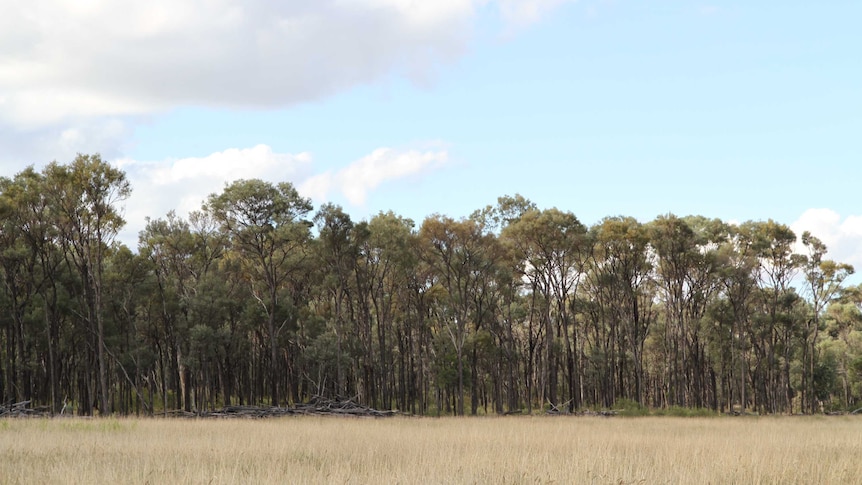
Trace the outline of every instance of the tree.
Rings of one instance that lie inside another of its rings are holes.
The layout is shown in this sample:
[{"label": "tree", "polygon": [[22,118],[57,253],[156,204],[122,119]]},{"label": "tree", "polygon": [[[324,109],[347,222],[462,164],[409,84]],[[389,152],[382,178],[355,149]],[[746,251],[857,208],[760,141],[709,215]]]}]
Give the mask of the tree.
[{"label": "tree", "polygon": [[502,413],[544,404],[561,413],[579,408],[621,406],[627,398],[643,405],[754,409],[763,413],[855,409],[862,398],[862,289],[844,286],[853,267],[826,259],[826,245],[809,233],[802,234],[803,255],[794,253],[796,237],[787,226],[771,221],[735,225],[701,217],[662,216],[647,225],[626,217],[607,217],[588,231],[572,213],[556,209],[540,210],[523,196],[506,197],[466,218],[428,216],[417,233],[412,222],[389,211],[357,223],[337,205],[325,204],[314,218],[319,230],[313,238],[308,218],[312,205],[287,184],[240,180],[211,195],[202,210],[183,218],[170,211],[163,219],[148,219],[136,253],[114,240],[123,223],[118,206],[130,191],[125,175],[96,156],[80,156],[68,165],[50,164],[41,173],[31,168],[0,181],[0,302],[8,311],[0,319],[0,398],[63,413],[71,407],[81,414],[138,413],[182,408],[192,412],[239,404],[296,402],[321,393],[357,397],[362,404],[421,413],[438,412],[477,413],[480,407]]},{"label": "tree", "polygon": [[659,286],[665,309],[665,373],[668,377],[665,404],[702,407],[707,405],[709,364],[706,360],[705,344],[700,337],[700,325],[710,299],[717,288],[716,248],[723,235],[719,222],[693,217],[682,219],[672,215],[658,217],[650,226],[650,243],[655,253],[656,280]]},{"label": "tree", "polygon": [[568,407],[570,411],[581,405],[583,398],[581,386],[581,335],[571,310],[571,299],[576,294],[593,247],[585,226],[570,212],[564,212],[557,209],[550,209],[543,211],[529,210],[525,212],[506,228],[505,235],[512,240],[522,265],[522,273],[530,282],[533,291],[538,291],[547,304],[542,313],[542,321],[544,328],[546,358],[543,376],[548,399],[552,406],[558,406],[558,389],[556,339],[561,337],[565,350],[566,388],[569,394]]},{"label": "tree", "polygon": [[[365,318],[358,318],[355,311],[348,311],[347,306],[353,307],[351,275],[355,273],[360,241],[358,241],[354,224],[348,215],[339,207],[332,204],[324,204],[313,219],[318,224],[318,255],[321,267],[327,269],[321,289],[330,295],[334,303],[333,329],[336,339],[337,395],[346,395],[346,378],[343,364],[344,339],[347,329],[345,313],[350,313],[353,317],[359,340],[363,346],[366,359],[373,360],[372,353],[370,319],[366,312]],[[373,379],[371,375],[365,375],[366,386],[365,391],[371,393],[370,385]],[[370,364],[364,368],[370,374]]]},{"label": "tree", "polygon": [[657,314],[652,305],[655,300],[655,289],[652,278],[653,268],[648,256],[649,235],[645,226],[631,217],[613,217],[602,220],[592,231],[595,248],[585,283],[586,292],[584,305],[595,304],[593,328],[606,328],[609,335],[606,339],[596,338],[596,343],[607,342],[611,348],[602,350],[601,355],[607,356],[606,370],[602,375],[612,395],[606,395],[605,405],[612,405],[615,400],[612,391],[622,383],[615,384],[620,369],[625,368],[625,357],[630,354],[633,366],[634,391],[626,397],[633,398],[638,404],[645,404],[644,344]]},{"label": "tree", "polygon": [[795,328],[794,307],[800,300],[791,284],[802,262],[802,256],[792,252],[797,237],[788,226],[769,220],[765,222],[751,222],[743,224],[743,229],[750,235],[753,248],[759,262],[759,298],[763,309],[754,321],[753,346],[757,355],[760,385],[755,397],[759,399],[761,409],[774,413],[781,411],[791,411],[793,389],[790,380],[790,362]]},{"label": "tree", "polygon": [[166,411],[168,407],[168,381],[172,381],[175,387],[175,405],[187,411],[192,411],[192,402],[186,358],[188,353],[188,332],[193,325],[189,320],[189,297],[196,287],[190,263],[196,250],[188,222],[179,217],[171,210],[164,219],[148,220],[145,228],[139,235],[139,250],[141,255],[150,261],[156,282],[154,291],[158,309],[158,324],[154,326],[155,339],[158,347],[162,371],[163,406]]},{"label": "tree", "polygon": [[437,319],[451,340],[456,355],[457,375],[457,414],[464,415],[464,350],[470,333],[478,329],[487,315],[483,313],[489,309],[484,305],[487,289],[485,277],[495,263],[493,235],[486,232],[483,224],[473,219],[463,219],[458,221],[440,215],[427,217],[418,233],[423,245],[421,252],[423,259],[433,271],[436,279],[435,285],[440,291]]},{"label": "tree", "polygon": [[[368,310],[374,320],[377,335],[378,361],[377,371],[383,408],[391,408],[393,396],[402,410],[408,408],[408,396],[418,396],[417,359],[414,351],[416,335],[419,329],[414,318],[409,315],[409,287],[415,273],[417,256],[413,250],[415,237],[414,222],[390,212],[375,215],[363,228],[367,235],[360,240],[357,280],[360,301],[368,300]],[[397,377],[397,386],[393,383]]]},{"label": "tree", "polygon": [[820,328],[820,317],[830,302],[840,294],[841,286],[845,279],[854,273],[853,265],[836,263],[835,261],[823,259],[827,251],[826,245],[808,231],[802,233],[802,243],[809,252],[801,261],[813,313],[806,323],[805,341],[803,361],[803,409],[813,413],[816,409],[816,399],[814,399],[814,377],[816,356],[815,351]]},{"label": "tree", "polygon": [[66,259],[78,271],[82,292],[80,296],[84,311],[82,316],[88,324],[90,333],[95,336],[93,344],[98,372],[98,393],[99,411],[106,415],[111,413],[105,339],[105,326],[103,310],[103,274],[105,258],[112,242],[125,223],[116,205],[127,199],[131,192],[131,188],[124,172],[103,161],[99,155],[80,155],[69,165],[50,164],[45,168],[47,190],[56,216]]},{"label": "tree", "polygon": [[276,185],[257,179],[236,181],[226,187],[221,194],[211,194],[208,200],[207,207],[230,235],[230,245],[242,261],[251,294],[260,305],[266,316],[266,329],[269,337],[270,355],[270,395],[273,405],[279,405],[279,359],[278,336],[291,317],[285,318],[284,287],[303,266],[306,255],[304,249],[310,238],[309,222],[304,219],[313,209],[309,199],[301,197],[291,183],[283,182]]},{"label": "tree", "polygon": [[727,392],[728,406],[732,406],[734,402],[738,402],[743,412],[748,406],[749,349],[752,336],[751,319],[754,312],[754,299],[759,282],[760,268],[754,245],[755,243],[752,223],[741,226],[732,225],[728,227],[729,237],[718,249],[717,253],[719,268],[720,291],[723,301],[729,308],[729,317],[718,322],[719,328],[715,337],[720,340],[719,344],[722,361],[722,375]]},{"label": "tree", "polygon": [[[845,288],[839,297],[835,299],[828,305],[823,319],[827,336],[818,343],[818,350],[821,356],[814,369],[819,370],[812,378],[816,398],[822,402],[830,400],[838,401],[843,409],[856,410],[862,397],[862,285]],[[829,378],[835,373],[840,380],[840,387],[834,386],[835,382]]]},{"label": "tree", "polygon": [[[33,387],[30,357],[28,353],[30,347],[25,340],[31,332],[26,329],[25,316],[33,299],[40,291],[44,282],[40,264],[43,246],[49,242],[45,236],[46,226],[36,211],[42,206],[43,177],[30,167],[10,179],[0,179],[0,265],[2,269],[3,288],[10,308],[9,323],[6,327],[7,360],[6,367],[8,371],[2,388],[16,401],[31,400]],[[0,399],[8,400],[4,393],[0,393]],[[50,363],[53,372],[53,358]]]}]

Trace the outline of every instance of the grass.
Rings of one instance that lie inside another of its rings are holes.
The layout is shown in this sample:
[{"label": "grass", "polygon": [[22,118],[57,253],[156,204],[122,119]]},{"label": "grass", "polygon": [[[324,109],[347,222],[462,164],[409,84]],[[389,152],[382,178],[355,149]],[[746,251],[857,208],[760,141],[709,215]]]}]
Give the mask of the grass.
[{"label": "grass", "polygon": [[26,420],[0,420],[0,483],[501,483],[606,483],[610,484],[655,483],[858,483],[862,474],[862,418],[846,417],[677,418],[671,417],[613,418],[537,417],[346,419],[313,417],[260,420],[82,419]]}]

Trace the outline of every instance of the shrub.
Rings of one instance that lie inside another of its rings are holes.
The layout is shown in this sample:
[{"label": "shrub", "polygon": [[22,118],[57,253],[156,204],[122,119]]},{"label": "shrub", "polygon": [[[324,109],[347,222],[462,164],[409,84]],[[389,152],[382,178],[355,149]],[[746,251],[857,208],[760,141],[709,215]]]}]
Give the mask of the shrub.
[{"label": "shrub", "polygon": [[650,414],[649,408],[633,400],[621,398],[623,399],[617,399],[614,406],[614,410],[621,416],[645,416]]}]

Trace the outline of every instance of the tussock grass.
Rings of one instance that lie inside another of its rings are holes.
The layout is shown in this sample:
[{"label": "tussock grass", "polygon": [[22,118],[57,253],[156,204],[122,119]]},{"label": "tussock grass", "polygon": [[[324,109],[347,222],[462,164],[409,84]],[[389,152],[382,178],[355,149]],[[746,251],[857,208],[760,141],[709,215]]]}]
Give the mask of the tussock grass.
[{"label": "tussock grass", "polygon": [[313,417],[259,420],[72,419],[0,421],[0,482],[5,483],[417,483],[611,483],[615,484],[652,483],[859,483],[862,478],[862,420],[857,417],[680,418],[664,417],[624,418],[534,417],[347,419]]}]

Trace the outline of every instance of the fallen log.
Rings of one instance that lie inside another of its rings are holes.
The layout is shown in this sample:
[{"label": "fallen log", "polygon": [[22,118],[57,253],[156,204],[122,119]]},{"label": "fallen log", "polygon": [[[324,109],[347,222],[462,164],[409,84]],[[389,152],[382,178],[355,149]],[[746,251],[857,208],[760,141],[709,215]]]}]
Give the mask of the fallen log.
[{"label": "fallen log", "polygon": [[10,403],[0,406],[0,418],[37,417],[46,416],[50,415],[50,410],[47,406],[34,407],[30,407],[31,401],[27,400],[16,403]]},{"label": "fallen log", "polygon": [[213,418],[250,418],[254,419],[295,415],[308,415],[354,417],[389,417],[397,415],[399,411],[389,410],[379,410],[358,404],[352,400],[333,400],[317,396],[311,399],[306,403],[299,403],[291,407],[263,406],[227,406],[221,409],[196,413],[194,417]]}]

